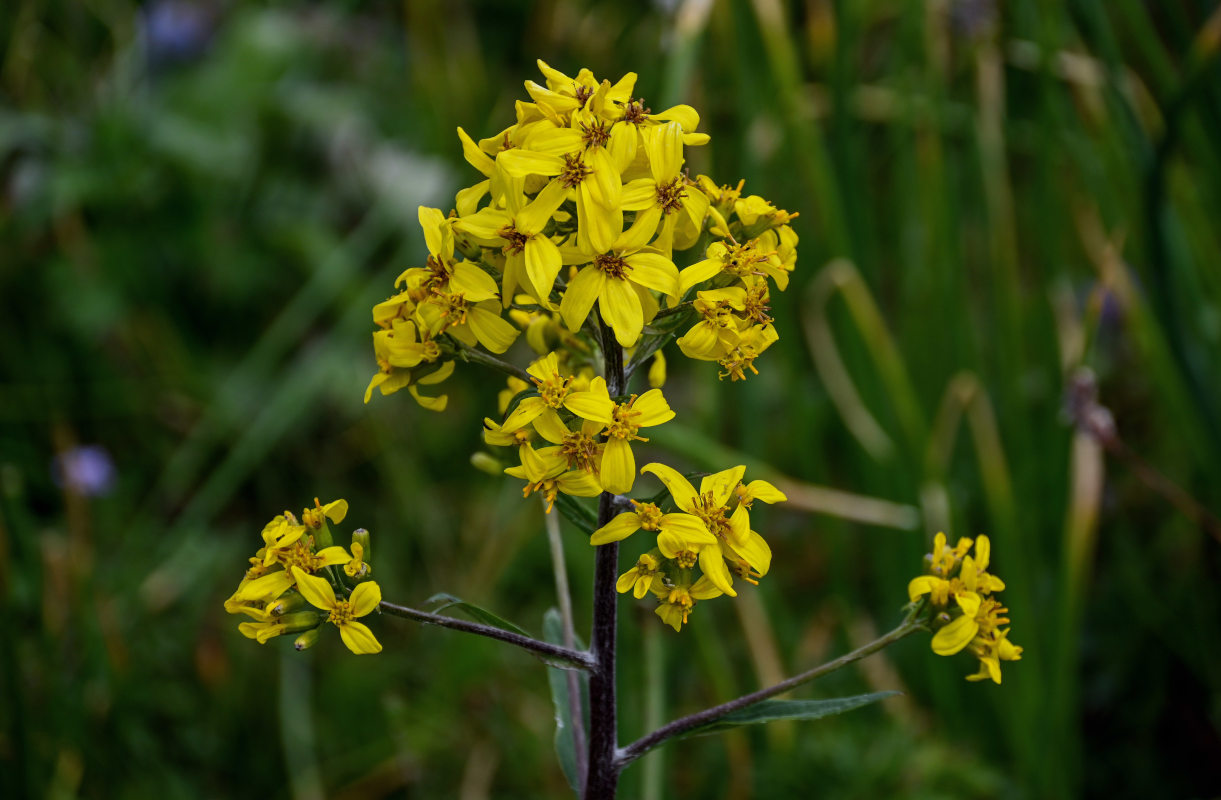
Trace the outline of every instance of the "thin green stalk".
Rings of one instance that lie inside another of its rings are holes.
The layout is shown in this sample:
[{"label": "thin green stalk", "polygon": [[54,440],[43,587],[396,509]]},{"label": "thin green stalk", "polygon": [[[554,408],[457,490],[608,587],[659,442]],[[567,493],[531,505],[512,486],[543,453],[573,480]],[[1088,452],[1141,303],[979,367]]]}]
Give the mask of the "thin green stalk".
[{"label": "thin green stalk", "polygon": [[[556,586],[557,598],[562,624],[563,645],[567,648],[575,651],[575,633],[570,590],[567,576],[564,552],[560,534],[559,515],[548,511],[544,498],[544,519],[549,542]],[[571,728],[578,785],[584,785],[587,769],[587,758],[584,719],[579,678],[575,671],[569,670],[566,676],[572,723]]]},{"label": "thin green stalk", "polygon": [[549,661],[558,662],[574,667],[588,670],[593,669],[595,663],[593,658],[588,652],[571,649],[491,626],[457,619],[383,601],[379,607],[382,612],[396,616],[504,641],[529,651]]},{"label": "thin green stalk", "polygon": [[681,735],[724,716],[798,687],[864,658],[917,631],[925,629],[923,625],[916,622],[910,616],[901,625],[883,636],[845,655],[774,685],[707,709],[678,719],[656,730],[619,751],[617,762],[620,769],[671,738]]}]

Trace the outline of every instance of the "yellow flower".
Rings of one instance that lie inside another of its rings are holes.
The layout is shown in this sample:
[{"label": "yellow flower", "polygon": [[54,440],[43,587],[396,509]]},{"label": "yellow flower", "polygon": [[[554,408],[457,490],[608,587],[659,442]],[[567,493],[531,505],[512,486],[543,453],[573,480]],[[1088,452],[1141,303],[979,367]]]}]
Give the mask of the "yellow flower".
[{"label": "yellow flower", "polygon": [[347,501],[343,499],[330,502],[324,506],[315,497],[315,508],[304,508],[301,519],[305,526],[316,531],[322,528],[326,523],[327,519],[336,524],[341,523],[346,516],[349,506]]},{"label": "yellow flower", "polygon": [[753,364],[760,354],[778,340],[778,336],[773,325],[754,325],[741,334],[737,344],[730,348],[718,361],[724,371],[718,374],[719,380],[729,376],[732,381],[746,380],[746,370],[756,375],[758,371]]},{"label": "yellow flower", "polygon": [[336,625],[345,644],[355,654],[369,654],[381,652],[382,647],[370,629],[356,619],[367,615],[376,609],[381,601],[381,591],[376,582],[370,581],[359,584],[347,600],[338,600],[330,584],[324,579],[308,574],[295,566],[293,570],[299,590],[308,602],[321,610],[329,612],[327,620]]},{"label": "yellow flower", "polygon": [[682,270],[680,274],[680,291],[685,294],[689,289],[722,273],[727,274],[741,280],[761,276],[771,277],[783,291],[787,284],[789,271],[773,262],[774,250],[765,248],[765,239],[752,239],[742,244],[734,242],[714,242],[708,246],[704,259]]},{"label": "yellow flower", "polygon": [[[560,312],[570,331],[579,331],[596,301],[601,316],[614,331],[616,339],[624,348],[633,346],[641,334],[645,320],[644,295],[651,289],[678,300],[678,270],[667,255],[626,243],[627,232],[593,256],[592,262],[586,263],[569,283],[560,304]],[[587,262],[588,256],[580,259]]]},{"label": "yellow flower", "polygon": [[[933,612],[934,623],[940,625],[930,643],[935,654],[949,656],[968,648],[981,662],[980,671],[967,680],[990,679],[999,684],[1001,680],[999,661],[1020,659],[1022,649],[1008,641],[1008,609],[990,595],[1005,588],[1003,581],[987,572],[990,561],[990,539],[982,535],[975,540],[961,537],[955,547],[949,548],[944,533],[937,533],[932,552],[926,558],[931,575],[918,576],[909,583],[908,592],[913,602],[926,595]],[[956,616],[947,607],[952,596],[960,612]],[[974,543],[974,556],[966,554]]]},{"label": "yellow flower", "polygon": [[419,206],[418,219],[425,236],[426,244],[430,254],[424,268],[414,268],[404,271],[396,280],[396,285],[406,284],[409,295],[415,295],[417,302],[431,296],[447,294],[457,294],[474,303],[499,297],[495,280],[477,266],[465,261],[459,262],[454,259],[454,236],[450,220],[438,209]]},{"label": "yellow flower", "polygon": [[655,504],[630,500],[636,510],[621,513],[592,534],[590,544],[596,546],[625,539],[638,530],[658,533],[659,542],[663,537],[669,542],[715,544],[717,540],[706,528],[700,519],[687,513],[671,513],[663,514]]},{"label": "yellow flower", "polygon": [[[526,370],[539,392],[538,397],[527,397],[521,400],[516,408],[503,423],[503,428],[507,430],[515,430],[533,422],[550,430],[566,428],[558,415],[558,409],[565,408],[575,376],[562,374],[559,366],[558,353],[552,352],[532,363]],[[544,418],[541,423],[537,421],[540,417]]]},{"label": "yellow flower", "polygon": [[740,331],[750,324],[734,313],[744,311],[746,291],[737,287],[699,292],[693,306],[703,318],[675,342],[687,357],[699,360],[718,360],[727,356],[731,349],[737,346],[741,338]]},{"label": "yellow flower", "polygon": [[625,247],[644,247],[658,234],[653,246],[668,258],[674,246],[676,226],[683,219],[689,231],[700,231],[709,206],[707,195],[690,186],[681,171],[683,163],[683,127],[678,121],[672,121],[641,131],[651,176],[634,180],[623,186],[621,207],[626,211],[636,211],[637,215],[630,229],[624,233]]},{"label": "yellow flower", "polygon": [[[752,570],[762,577],[770,569],[771,551],[765,540],[750,528],[748,505],[740,503],[731,514],[727,505],[741,481],[746,467],[739,466],[702,478],[699,494],[687,479],[671,467],[658,463],[650,463],[641,470],[656,475],[666,486],[679,509],[701,520],[707,532],[716,538],[716,546],[705,546],[688,540],[685,548],[678,548],[676,542],[659,538],[659,546],[667,557],[673,557],[687,550],[697,553],[701,570],[723,593],[734,596],[730,574],[725,562],[729,562],[740,575],[747,575]],[[783,501],[785,497],[779,490],[763,481],[752,482],[755,498],[768,502],[770,497]]]},{"label": "yellow flower", "polygon": [[356,579],[360,579],[371,572],[371,566],[363,561],[364,555],[364,547],[358,542],[353,542],[351,546],[352,559],[344,566],[344,571],[348,576]]},{"label": "yellow flower", "polygon": [[602,488],[594,476],[582,470],[569,470],[567,459],[557,451],[561,448],[547,448],[543,451],[535,451],[531,445],[527,444],[518,449],[522,465],[505,469],[506,474],[525,479],[527,483],[523,490],[523,496],[527,497],[534,492],[541,492],[546,502],[546,512],[550,513],[559,492],[574,496],[593,497],[601,493]]},{"label": "yellow flower", "polygon": [[659,389],[652,389],[639,396],[632,394],[626,402],[616,403],[610,397],[605,380],[599,377],[592,380],[588,391],[572,393],[566,400],[566,407],[583,419],[602,423],[608,426],[606,443],[599,469],[602,486],[605,491],[620,494],[630,491],[634,483],[636,473],[635,460],[629,441],[648,441],[637,434],[641,428],[663,424],[675,416]]},{"label": "yellow flower", "polygon": [[661,563],[659,551],[653,550],[640,556],[633,567],[620,576],[615,587],[620,594],[632,591],[636,599],[642,599],[650,590],[654,581],[665,577],[659,570]]},{"label": "yellow flower", "polygon": [[661,601],[655,612],[664,622],[674,628],[676,632],[680,631],[682,625],[687,623],[689,615],[698,600],[708,599],[721,595],[722,591],[705,575],[692,585],[684,584],[654,588],[654,593]]},{"label": "yellow flower", "polygon": [[549,297],[562,264],[559,249],[553,241],[541,233],[565,198],[565,189],[559,182],[551,182],[528,204],[523,202],[519,192],[510,192],[513,202],[509,208],[486,207],[455,222],[455,227],[472,235],[476,241],[485,246],[501,246],[506,262],[503,276],[502,299],[506,307],[520,285],[524,285],[536,301],[549,307]]}]

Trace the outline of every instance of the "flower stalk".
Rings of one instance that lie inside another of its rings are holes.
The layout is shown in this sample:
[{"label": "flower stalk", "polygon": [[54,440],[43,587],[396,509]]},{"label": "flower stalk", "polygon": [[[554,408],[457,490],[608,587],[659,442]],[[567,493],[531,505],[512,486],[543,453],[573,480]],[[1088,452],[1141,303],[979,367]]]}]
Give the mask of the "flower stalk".
[{"label": "flower stalk", "polygon": [[553,644],[492,626],[449,617],[383,601],[378,608],[384,613],[434,625],[503,641],[533,653],[546,660],[579,669],[593,670],[596,664],[590,653]]}]

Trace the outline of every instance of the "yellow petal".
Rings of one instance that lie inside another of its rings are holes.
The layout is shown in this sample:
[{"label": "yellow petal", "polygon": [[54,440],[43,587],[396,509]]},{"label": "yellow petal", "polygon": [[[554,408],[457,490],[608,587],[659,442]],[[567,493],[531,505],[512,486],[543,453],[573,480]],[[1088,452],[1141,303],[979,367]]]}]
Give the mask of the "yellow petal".
[{"label": "yellow petal", "polygon": [[468,163],[487,177],[491,177],[494,171],[495,163],[491,157],[484,153],[465,131],[462,127],[458,127],[457,131],[462,145],[464,157]]},{"label": "yellow petal", "polygon": [[584,267],[568,285],[560,305],[560,311],[566,325],[570,331],[579,331],[589,314],[591,309],[601,293],[606,279],[605,273],[591,265]]},{"label": "yellow petal", "polygon": [[561,420],[557,412],[549,407],[544,407],[543,411],[533,420],[533,426],[542,438],[553,444],[561,444],[563,440],[570,432],[568,428]]},{"label": "yellow petal", "polygon": [[915,578],[910,581],[908,586],[909,600],[914,601],[926,594],[931,594],[942,579],[929,575],[923,575]]},{"label": "yellow petal", "polygon": [[980,535],[975,541],[974,545],[975,557],[975,562],[979,571],[983,571],[987,569],[990,561],[990,540],[988,536],[984,535]]},{"label": "yellow petal", "polygon": [[623,223],[622,210],[618,205],[611,207],[604,206],[594,199],[591,182],[587,180],[581,183],[576,194],[578,218],[578,243],[591,254],[606,253],[621,232]]},{"label": "yellow petal", "polygon": [[669,406],[660,389],[651,389],[639,397],[632,405],[632,410],[639,414],[634,420],[636,424],[642,427],[656,426],[675,418],[675,413]]},{"label": "yellow petal", "polygon": [[716,536],[707,529],[707,527],[701,519],[691,514],[678,512],[666,514],[662,516],[660,523],[660,530],[672,532],[686,542],[694,545],[705,544],[715,544],[717,540]]},{"label": "yellow petal", "polygon": [[621,192],[620,205],[626,211],[643,211],[652,207],[657,207],[658,211],[657,218],[660,218],[660,207],[656,206],[657,194],[657,183],[650,178],[640,178],[623,185]]},{"label": "yellow petal", "polygon": [[524,253],[525,266],[528,278],[533,285],[540,300],[549,297],[555,284],[556,278],[562,266],[559,249],[548,237],[536,235],[526,241]]},{"label": "yellow petal", "polygon": [[679,291],[679,272],[671,260],[657,253],[640,252],[627,256],[623,259],[632,267],[629,277],[633,282],[677,299]]},{"label": "yellow petal", "polygon": [[699,563],[705,577],[724,594],[731,596],[737,596],[736,592],[732,587],[731,578],[720,549],[716,547],[705,547],[699,553]]},{"label": "yellow petal", "polygon": [[650,463],[642,468],[641,473],[650,473],[659,478],[671,494],[679,508],[685,511],[691,511],[694,507],[697,494],[691,484],[681,473],[666,465],[659,463]]},{"label": "yellow petal", "polygon": [[346,563],[351,560],[351,556],[347,552],[342,546],[332,546],[319,551],[316,555],[321,561],[321,566],[329,566]]},{"label": "yellow petal", "polygon": [[595,531],[591,537],[590,543],[595,546],[625,539],[639,529],[639,515],[633,512],[625,512],[618,515],[604,526]]},{"label": "yellow petal", "polygon": [[604,320],[614,331],[616,340],[624,347],[631,347],[637,342],[643,328],[643,311],[639,298],[629,286],[627,281],[608,278],[605,282],[599,302],[599,310]]},{"label": "yellow petal", "polygon": [[368,581],[359,584],[352,592],[349,599],[354,616],[359,617],[365,616],[377,608],[381,601],[382,595],[380,588],[376,582]]},{"label": "yellow petal", "polygon": [[339,499],[323,505],[323,514],[333,522],[337,524],[341,523],[346,516],[349,509],[348,502],[343,499]]},{"label": "yellow petal", "polygon": [[341,637],[347,647],[355,654],[375,654],[381,652],[382,647],[370,629],[363,623],[356,621],[349,621],[339,626]]},{"label": "yellow petal", "polygon": [[634,483],[635,471],[635,462],[633,453],[626,440],[618,438],[611,438],[606,445],[599,470],[602,488],[606,491],[615,494],[623,494],[630,491]]},{"label": "yellow petal", "polygon": [[550,181],[537,195],[516,217],[516,227],[519,232],[531,236],[540,234],[552,217],[554,213],[564,201],[568,193],[566,187],[558,181]]},{"label": "yellow petal", "polygon": [[519,334],[519,330],[497,314],[480,305],[468,311],[467,318],[470,328],[480,343],[490,351],[497,354],[505,352]]},{"label": "yellow petal", "polygon": [[300,567],[294,566],[291,571],[296,581],[298,591],[309,603],[322,610],[332,610],[336,605],[336,599],[332,587],[325,579],[305,573]]},{"label": "yellow petal", "polygon": [[[447,232],[444,214],[439,209],[419,206],[418,211],[418,220],[424,233],[428,250],[434,255],[442,255],[445,246],[444,233]],[[452,240],[449,248],[452,253]]]},{"label": "yellow petal", "polygon": [[497,154],[496,163],[505,173],[511,177],[523,178],[533,174],[548,176],[558,175],[564,167],[564,160],[558,156],[550,155],[528,151],[518,148],[506,149]]},{"label": "yellow petal", "polygon": [[977,593],[969,592],[956,592],[954,596],[958,605],[963,611],[965,615],[974,618],[978,613],[981,602],[981,598]]},{"label": "yellow petal", "polygon": [[762,480],[753,480],[746,487],[747,493],[756,500],[771,504],[779,502],[783,502],[787,500],[786,495],[769,482]]},{"label": "yellow petal", "polygon": [[745,465],[739,465],[704,477],[701,482],[700,494],[712,493],[715,505],[724,506],[740,482],[745,470]]},{"label": "yellow petal", "polygon": [[966,647],[975,636],[978,631],[978,624],[973,617],[964,615],[955,619],[937,632],[934,636],[931,643],[932,649],[936,654],[946,656],[956,654]]}]

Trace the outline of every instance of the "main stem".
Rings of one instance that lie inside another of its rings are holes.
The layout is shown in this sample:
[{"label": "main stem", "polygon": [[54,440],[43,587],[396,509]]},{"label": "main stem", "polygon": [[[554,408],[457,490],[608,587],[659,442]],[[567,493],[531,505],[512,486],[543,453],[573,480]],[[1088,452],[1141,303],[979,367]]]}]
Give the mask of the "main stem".
[{"label": "main stem", "polygon": [[[618,572],[618,541],[596,547],[591,652],[595,662],[589,681],[590,707],[590,729],[588,771],[583,800],[611,800],[615,797],[620,766],[616,760],[617,737],[616,668],[617,599],[615,586]],[[605,321],[600,323],[606,382],[609,394],[614,398],[625,393],[623,351]],[[599,498],[598,527],[608,524],[614,515],[614,495],[604,491]]]}]

